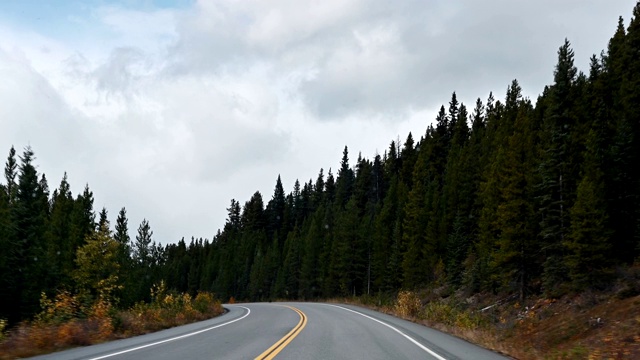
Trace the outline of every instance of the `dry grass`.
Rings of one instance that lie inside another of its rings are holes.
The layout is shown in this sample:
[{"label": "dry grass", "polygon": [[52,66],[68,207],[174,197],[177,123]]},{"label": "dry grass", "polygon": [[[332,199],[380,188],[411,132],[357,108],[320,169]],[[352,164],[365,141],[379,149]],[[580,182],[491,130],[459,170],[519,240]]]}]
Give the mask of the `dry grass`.
[{"label": "dry grass", "polygon": [[[467,298],[460,294],[438,298],[437,291],[425,291],[421,293],[401,292],[395,301],[391,304],[366,298],[353,302],[432,327],[517,359],[556,359],[560,360],[583,359],[640,359],[640,295],[620,299],[619,293],[613,292],[599,294],[588,292],[555,300],[540,298],[533,298],[521,303],[514,299],[509,300],[485,294]],[[421,309],[408,311],[417,299],[422,304]],[[495,304],[492,308],[481,310]]]},{"label": "dry grass", "polygon": [[9,335],[0,345],[0,359],[12,359],[33,356],[60,350],[72,347],[89,345],[101,342],[110,339],[113,334],[110,330],[111,326],[110,322],[97,319],[74,319],[61,324],[23,323],[11,331]]},{"label": "dry grass", "polygon": [[43,298],[43,311],[31,322],[25,322],[12,329],[4,338],[0,337],[0,359],[14,359],[38,355],[78,346],[85,346],[115,339],[138,335],[206,319],[219,315],[224,311],[219,301],[211,293],[199,293],[195,298],[187,294],[169,294],[162,286],[154,295],[154,301],[150,304],[139,303],[129,310],[121,311],[114,309],[108,301],[99,299],[86,309],[79,306],[80,301],[69,293],[61,293],[52,300]]},{"label": "dry grass", "polygon": [[119,312],[114,319],[117,326],[117,333],[122,337],[137,335],[157,331],[163,329],[207,319],[221,314],[224,310],[219,301],[214,299],[212,295],[208,293],[199,293],[195,298],[191,298],[188,294],[176,295],[166,294],[161,301],[150,304],[139,303],[129,310]]},{"label": "dry grass", "polygon": [[[550,313],[539,318],[528,320],[525,324],[525,333],[537,340],[532,346],[550,350],[545,358],[554,359],[578,359],[582,358],[597,359],[640,359],[640,295],[630,298],[621,300],[614,298],[603,299],[594,305],[590,299],[578,298],[562,303],[550,304],[546,310]],[[546,309],[541,307],[542,312]]]}]

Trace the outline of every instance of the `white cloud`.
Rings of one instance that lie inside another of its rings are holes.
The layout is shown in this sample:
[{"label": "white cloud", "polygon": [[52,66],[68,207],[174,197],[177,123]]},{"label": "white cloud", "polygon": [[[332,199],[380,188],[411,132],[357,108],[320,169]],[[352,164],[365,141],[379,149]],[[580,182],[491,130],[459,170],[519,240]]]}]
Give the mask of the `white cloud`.
[{"label": "white cloud", "polygon": [[289,190],[297,177],[303,182],[316,177],[320,168],[337,167],[344,144],[350,147],[352,163],[360,150],[366,158],[383,152],[398,135],[403,142],[409,130],[419,139],[441,103],[446,103],[454,90],[468,106],[491,91],[500,99],[511,80],[517,77],[527,95],[534,96],[551,80],[558,47],[566,36],[574,43],[577,63],[584,69],[589,56],[605,47],[620,14],[628,17],[635,1],[629,0],[611,3],[578,0],[529,2],[494,0],[488,3],[469,0],[454,4],[444,1],[387,2],[382,0],[272,1],[199,1],[187,9],[131,9],[114,5],[88,10],[88,21],[74,18],[79,30],[65,38],[54,38],[30,30],[0,27],[0,108],[0,151],[31,144],[53,189],[66,169],[76,194],[87,181],[96,196],[96,210],[105,205],[113,218],[122,205],[128,208],[132,232],[144,216],[150,220],[157,240],[167,243],[188,235],[211,237],[223,223],[230,198],[245,202],[257,188],[269,200],[279,173]]}]

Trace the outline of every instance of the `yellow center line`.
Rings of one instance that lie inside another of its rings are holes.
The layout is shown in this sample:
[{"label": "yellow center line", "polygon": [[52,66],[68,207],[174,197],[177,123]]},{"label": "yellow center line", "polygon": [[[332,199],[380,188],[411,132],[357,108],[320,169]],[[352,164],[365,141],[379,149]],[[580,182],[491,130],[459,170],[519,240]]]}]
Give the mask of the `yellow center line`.
[{"label": "yellow center line", "polygon": [[270,360],[274,358],[283,349],[301,332],[306,325],[307,321],[307,318],[305,314],[297,308],[289,306],[285,306],[297,312],[300,317],[300,321],[298,323],[293,329],[277,342],[257,357],[256,356],[255,360]]}]

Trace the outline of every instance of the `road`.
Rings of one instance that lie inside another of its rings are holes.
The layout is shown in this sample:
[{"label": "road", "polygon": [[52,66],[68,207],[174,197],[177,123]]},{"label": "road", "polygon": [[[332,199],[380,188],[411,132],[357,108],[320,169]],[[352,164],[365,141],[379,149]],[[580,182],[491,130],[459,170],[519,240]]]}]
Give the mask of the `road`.
[{"label": "road", "polygon": [[70,359],[102,360],[147,359],[151,360],[178,359],[182,360],[201,359],[264,359],[293,360],[316,359],[463,359],[485,360],[506,358],[497,354],[441,332],[381,313],[355,306],[317,303],[252,303],[226,305],[227,313],[214,319],[127,339],[55,353],[34,358],[55,360]]}]

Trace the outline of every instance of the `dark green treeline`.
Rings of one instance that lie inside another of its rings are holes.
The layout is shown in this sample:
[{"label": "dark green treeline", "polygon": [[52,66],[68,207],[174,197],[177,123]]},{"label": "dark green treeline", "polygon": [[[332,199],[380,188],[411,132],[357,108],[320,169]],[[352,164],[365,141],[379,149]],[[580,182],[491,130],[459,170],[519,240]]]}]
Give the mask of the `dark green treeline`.
[{"label": "dark green treeline", "polygon": [[[105,288],[102,283],[109,282],[118,287],[114,294],[120,306],[128,306],[138,301],[150,300],[149,288],[160,279],[164,250],[151,239],[152,232],[146,219],[141,224],[135,241],[131,241],[128,234],[128,222],[125,208],[121,209],[114,228],[111,232],[106,209],[102,209],[97,220],[93,207],[93,194],[87,185],[74,199],[65,173],[58,187],[51,192],[45,175],[36,172],[34,151],[28,146],[19,157],[12,146],[5,164],[4,184],[0,184],[0,319],[9,319],[10,325],[31,318],[40,311],[40,301],[42,292],[50,297],[63,290],[75,293],[85,293],[83,299],[89,301],[97,297],[96,289]],[[89,287],[88,283],[101,285]]]},{"label": "dark green treeline", "polygon": [[135,240],[129,239],[126,211],[121,209],[112,232],[104,209],[96,220],[90,188],[73,198],[65,175],[58,188],[50,192],[45,175],[36,172],[33,152],[29,147],[18,157],[12,147],[5,165],[4,183],[0,186],[0,317],[16,322],[37,313],[40,294],[78,287],[78,251],[99,233],[117,242],[118,295],[123,307],[148,298],[151,285],[163,279],[169,288],[194,293],[200,290],[214,291],[223,299],[264,300],[280,298],[299,299],[368,294],[391,294],[402,288],[413,289],[434,285],[448,285],[471,292],[482,291],[559,296],[566,292],[606,287],[617,277],[616,269],[632,264],[640,254],[640,46],[640,2],[627,29],[621,20],[605,51],[592,58],[587,75],[574,67],[574,54],[568,41],[560,47],[553,81],[534,102],[522,96],[522,90],[515,79],[508,87],[503,100],[478,100],[470,107],[458,102],[454,92],[447,106],[442,106],[433,124],[418,138],[410,133],[403,143],[392,142],[384,153],[369,160],[359,154],[354,161],[346,146],[337,172],[320,170],[316,179],[295,183],[293,190],[286,194],[279,176],[269,200],[257,192],[244,204],[231,199],[226,224],[211,240],[195,239],[161,247],[153,241],[149,222],[143,220]]},{"label": "dark green treeline", "polygon": [[211,241],[193,240],[189,245],[182,241],[166,248],[168,284],[182,291],[212,290],[224,298],[256,300],[329,297],[351,295],[390,293],[402,288],[411,289],[445,283],[469,291],[511,292],[523,297],[534,292],[556,297],[566,292],[608,286],[616,278],[615,268],[632,264],[640,253],[640,55],[640,5],[636,5],[630,25],[625,29],[622,19],[607,48],[600,56],[592,56],[588,74],[577,71],[569,40],[560,46],[553,81],[534,102],[523,97],[516,79],[508,86],[504,100],[495,100],[492,95],[483,103],[479,98],[471,108],[457,101],[455,92],[420,139],[410,134],[402,144],[392,142],[382,156],[352,158],[346,146],[337,173],[320,171],[317,178],[295,183],[292,193],[284,193],[280,177],[269,200],[257,192],[244,204],[232,199],[226,224]]}]

